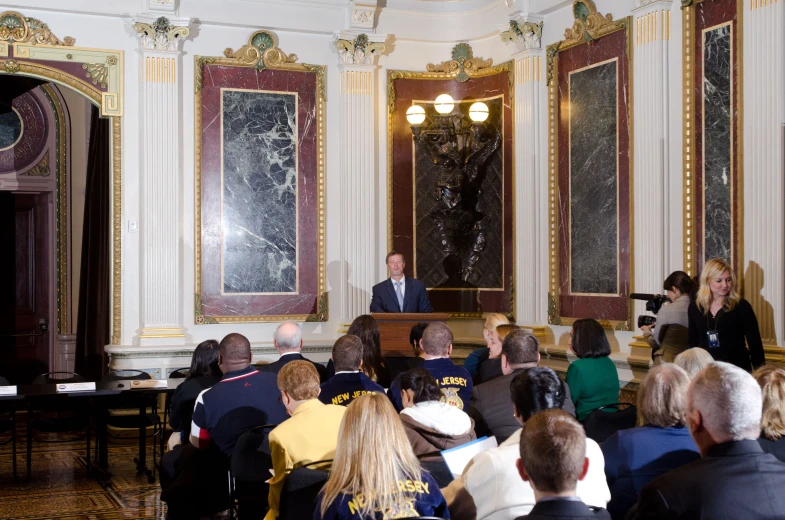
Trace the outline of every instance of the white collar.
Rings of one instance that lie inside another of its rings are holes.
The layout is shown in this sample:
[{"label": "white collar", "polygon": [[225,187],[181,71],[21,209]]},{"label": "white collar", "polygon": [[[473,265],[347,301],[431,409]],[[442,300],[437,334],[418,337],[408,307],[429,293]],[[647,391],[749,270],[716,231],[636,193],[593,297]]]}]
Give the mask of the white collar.
[{"label": "white collar", "polygon": [[280,354],[280,358],[281,357],[288,355],[297,354],[301,354],[301,351],[288,351],[290,352],[285,352]]},{"label": "white collar", "polygon": [[391,283],[395,284],[399,282],[403,282],[403,286],[405,287],[405,276],[406,275],[402,276],[400,280],[396,281],[391,278],[391,277],[389,278],[391,282]]},{"label": "white collar", "polygon": [[335,375],[344,374],[353,374],[361,372],[358,370],[354,371],[341,371],[335,372],[334,376]]}]

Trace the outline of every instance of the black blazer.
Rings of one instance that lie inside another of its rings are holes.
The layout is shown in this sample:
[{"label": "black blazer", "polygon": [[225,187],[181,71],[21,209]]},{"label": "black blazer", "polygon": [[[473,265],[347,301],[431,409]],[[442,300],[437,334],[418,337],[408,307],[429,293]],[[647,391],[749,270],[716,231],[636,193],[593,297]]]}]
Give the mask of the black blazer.
[{"label": "black blazer", "polygon": [[[703,313],[693,301],[688,307],[689,329],[689,346],[705,348],[715,360],[729,362],[749,372],[765,364],[765,356],[756,316],[750,304],[742,298],[731,312],[727,312],[722,308],[715,318]],[[707,330],[718,330],[720,347],[714,348],[709,348]]]},{"label": "black blazer", "polygon": [[418,280],[406,276],[404,284],[404,296],[403,309],[400,309],[395,289],[392,282],[389,278],[381,283],[375,285],[372,290],[372,300],[370,306],[370,312],[379,312],[429,313],[434,312],[423,283]]},{"label": "black blazer", "polygon": [[711,447],[703,458],[672,471],[654,480],[642,489],[638,502],[627,515],[627,520],[657,519],[692,520],[782,519],[785,515],[785,464],[762,450],[757,440],[743,440],[724,443]]},{"label": "black blazer", "polygon": [[770,440],[762,436],[758,440],[759,443],[764,452],[769,453],[773,455],[781,461],[785,462],[785,436],[775,441]]},{"label": "black blazer", "polygon": [[531,511],[528,515],[519,517],[515,520],[528,520],[547,519],[552,520],[556,519],[561,520],[612,520],[606,509],[589,507],[581,501],[561,500],[548,500],[537,502]]},{"label": "black blazer", "polygon": [[300,360],[310,361],[316,368],[320,378],[320,383],[323,383],[327,381],[326,371],[326,367],[319,363],[314,362],[297,353],[298,354],[287,354],[280,357],[280,359],[272,363],[257,366],[257,369],[261,372],[271,372],[277,375],[283,366],[288,363],[293,361]]}]

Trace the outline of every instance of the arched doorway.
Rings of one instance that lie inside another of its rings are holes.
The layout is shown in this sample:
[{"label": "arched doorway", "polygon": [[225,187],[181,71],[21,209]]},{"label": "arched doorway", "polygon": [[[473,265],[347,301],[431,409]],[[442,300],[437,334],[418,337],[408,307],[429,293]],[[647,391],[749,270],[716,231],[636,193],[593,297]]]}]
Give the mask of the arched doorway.
[{"label": "arched doorway", "polygon": [[[13,248],[14,255],[5,255],[6,270],[13,264],[13,288],[8,279],[0,280],[0,312],[6,317],[0,324],[0,335],[11,336],[0,339],[11,346],[17,358],[34,359],[36,369],[61,370],[72,367],[68,362],[73,351],[76,332],[76,308],[74,295],[79,293],[79,269],[73,264],[72,231],[83,225],[72,220],[67,167],[62,176],[35,183],[31,178],[46,169],[70,163],[69,149],[63,135],[62,142],[50,144],[33,165],[12,159],[12,168],[0,171],[0,227],[13,228],[14,233],[3,233],[5,242],[0,248]],[[119,343],[121,328],[120,309],[121,239],[121,138],[123,53],[119,51],[76,47],[74,38],[66,37],[61,40],[42,21],[26,17],[17,12],[8,11],[0,14],[0,91],[42,101],[47,97],[51,100],[50,125],[57,127],[54,138],[71,128],[63,92],[75,92],[100,109],[100,116],[107,121],[107,169],[106,224],[108,228],[107,251],[103,260],[108,268],[109,309],[106,315],[112,343]],[[22,120],[13,109],[13,99],[6,100],[7,110],[0,112],[0,141],[13,148],[20,145],[25,133]],[[9,295],[13,295],[13,309],[9,309]]]}]

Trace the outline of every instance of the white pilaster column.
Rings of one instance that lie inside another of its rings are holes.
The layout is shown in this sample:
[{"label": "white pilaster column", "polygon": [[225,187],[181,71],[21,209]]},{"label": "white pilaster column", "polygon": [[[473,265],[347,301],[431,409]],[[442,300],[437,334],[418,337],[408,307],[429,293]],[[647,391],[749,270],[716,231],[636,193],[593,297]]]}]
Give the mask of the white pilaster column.
[{"label": "white pilaster column", "polygon": [[339,132],[342,137],[340,153],[341,175],[341,192],[344,198],[340,206],[341,216],[341,282],[344,292],[340,312],[341,320],[347,322],[362,314],[369,313],[372,286],[377,282],[378,260],[375,253],[377,249],[377,190],[378,178],[376,150],[377,129],[375,106],[376,67],[373,62],[375,57],[384,52],[386,36],[343,31],[335,35],[335,42],[340,58]]},{"label": "white pilaster column", "polygon": [[140,44],[140,72],[139,115],[144,131],[140,133],[141,197],[140,241],[142,245],[141,256],[140,310],[141,326],[134,339],[135,344],[150,345],[184,344],[182,309],[182,266],[180,246],[182,239],[182,220],[180,200],[182,189],[181,152],[182,137],[181,104],[179,83],[182,75],[181,44],[189,33],[189,19],[169,19],[152,15],[140,15],[133,20]]},{"label": "white pilaster column", "polygon": [[785,260],[783,246],[785,235],[785,212],[783,208],[785,189],[783,178],[785,171],[785,1],[751,0],[742,3],[744,13],[739,13],[743,22],[742,36],[743,40],[743,181],[743,256],[744,276],[743,295],[752,305],[755,311],[764,343],[782,346],[785,332]]},{"label": "white pilaster column", "polygon": [[[637,7],[633,12],[633,44],[634,48],[633,83],[633,112],[634,116],[633,175],[633,292],[662,293],[662,283],[669,273],[670,241],[679,241],[682,237],[669,237],[667,233],[671,209],[668,194],[670,190],[669,125],[668,111],[669,75],[669,56],[671,32],[672,0],[636,0]],[[633,319],[645,312],[645,302],[634,300]]]},{"label": "white pilaster column", "polygon": [[515,150],[514,156],[515,244],[515,316],[518,323],[524,325],[546,325],[547,319],[548,265],[547,168],[547,121],[545,112],[547,104],[545,81],[545,56],[541,44],[543,22],[541,18],[520,15],[511,20],[509,30],[501,33],[502,40],[510,42],[515,46],[514,128]]}]

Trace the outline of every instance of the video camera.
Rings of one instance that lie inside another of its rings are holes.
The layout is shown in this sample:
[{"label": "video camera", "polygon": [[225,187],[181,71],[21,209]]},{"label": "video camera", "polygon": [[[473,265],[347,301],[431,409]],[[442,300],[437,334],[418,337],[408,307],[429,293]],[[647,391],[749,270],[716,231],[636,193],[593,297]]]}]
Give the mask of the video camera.
[{"label": "video camera", "polygon": [[[659,294],[633,293],[628,296],[632,299],[646,301],[646,310],[656,315],[659,311],[664,303],[669,302],[669,299],[666,295]],[[656,318],[652,316],[640,315],[637,320],[638,329],[639,328],[652,325],[656,322]]]}]

